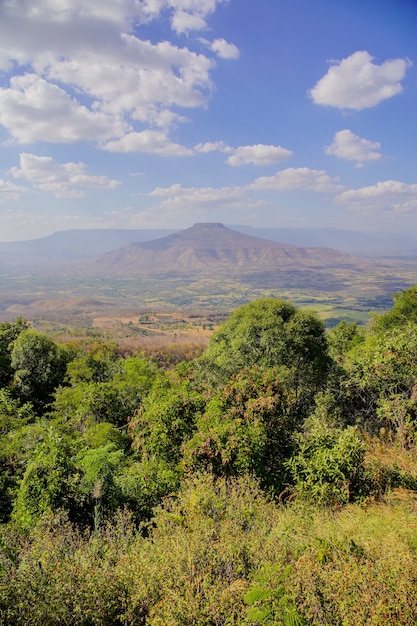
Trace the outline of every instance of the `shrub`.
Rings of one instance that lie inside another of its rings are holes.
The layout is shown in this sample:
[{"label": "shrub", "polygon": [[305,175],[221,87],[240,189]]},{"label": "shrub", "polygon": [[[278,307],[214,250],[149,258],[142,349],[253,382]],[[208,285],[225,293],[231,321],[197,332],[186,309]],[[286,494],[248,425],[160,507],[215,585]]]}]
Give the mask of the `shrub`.
[{"label": "shrub", "polygon": [[320,504],[344,504],[363,494],[364,485],[363,476],[363,462],[365,454],[365,444],[356,427],[349,427],[342,429],[330,426],[317,416],[313,416],[306,424],[307,431],[297,436],[298,446],[298,452],[286,463],[292,475],[297,495],[314,501]]}]

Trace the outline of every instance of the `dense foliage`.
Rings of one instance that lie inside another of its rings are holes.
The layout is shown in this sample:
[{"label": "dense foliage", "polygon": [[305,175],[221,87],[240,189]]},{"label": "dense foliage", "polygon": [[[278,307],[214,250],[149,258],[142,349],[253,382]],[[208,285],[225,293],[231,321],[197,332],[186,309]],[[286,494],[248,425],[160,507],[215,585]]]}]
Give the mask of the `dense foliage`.
[{"label": "dense foliage", "polygon": [[50,625],[67,624],[237,626],[324,624],[415,624],[417,620],[416,584],[417,580],[417,447],[417,287],[397,295],[392,310],[375,318],[366,328],[342,322],[328,333],[316,314],[300,310],[289,302],[273,299],[257,300],[238,309],[213,335],[203,355],[164,369],[145,354],[121,354],[113,342],[59,344],[21,320],[0,324],[0,624]]}]

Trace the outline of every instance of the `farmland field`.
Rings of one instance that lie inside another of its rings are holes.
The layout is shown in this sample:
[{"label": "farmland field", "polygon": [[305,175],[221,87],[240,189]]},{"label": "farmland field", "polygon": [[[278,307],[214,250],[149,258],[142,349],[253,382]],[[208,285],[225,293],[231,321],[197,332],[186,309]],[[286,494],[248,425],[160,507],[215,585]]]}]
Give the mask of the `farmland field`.
[{"label": "farmland field", "polygon": [[334,270],[287,270],[244,274],[232,271],[220,276],[187,275],[183,276],[93,278],[78,274],[60,272],[45,274],[15,271],[11,274],[0,275],[0,321],[13,320],[20,316],[32,322],[34,327],[59,333],[69,328],[82,332],[102,334],[111,333],[121,338],[134,337],[176,336],[179,341],[187,337],[196,341],[204,341],[216,325],[232,310],[246,302],[265,297],[276,297],[291,300],[295,305],[315,309],[329,327],[342,319],[364,323],[369,319],[370,312],[381,312],[391,306],[392,295],[417,283],[417,264],[412,261],[387,261],[364,265],[364,269],[338,268]]}]

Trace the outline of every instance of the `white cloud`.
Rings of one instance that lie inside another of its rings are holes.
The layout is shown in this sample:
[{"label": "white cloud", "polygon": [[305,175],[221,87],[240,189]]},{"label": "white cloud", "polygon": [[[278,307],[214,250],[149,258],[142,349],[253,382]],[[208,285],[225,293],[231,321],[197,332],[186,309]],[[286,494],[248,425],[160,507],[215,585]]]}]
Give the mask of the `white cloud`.
[{"label": "white cloud", "polygon": [[187,205],[188,207],[209,206],[216,205],[216,207],[224,207],[232,205],[238,205],[243,201],[248,202],[245,187],[234,186],[219,188],[208,187],[206,188],[184,188],[179,184],[175,184],[167,188],[157,188],[150,192],[148,196],[167,198],[162,202],[165,207],[171,206],[175,207]]},{"label": "white cloud", "polygon": [[380,65],[372,63],[373,57],[366,51],[358,51],[350,56],[334,63],[327,72],[316,84],[309,94],[315,103],[345,109],[361,110],[375,106],[384,100],[402,92],[403,88],[401,81],[404,77],[406,70],[411,64],[410,60],[399,58],[385,61]]},{"label": "white cloud", "polygon": [[319,192],[340,192],[344,187],[335,182],[323,171],[310,170],[305,168],[283,170],[272,177],[260,177],[250,184],[245,186],[233,186],[217,188],[211,187],[196,187],[186,188],[177,183],[166,188],[158,187],[148,194],[151,197],[156,197],[162,199],[156,208],[149,209],[152,214],[157,210],[166,210],[165,216],[169,217],[169,211],[172,211],[172,215],[183,215],[187,212],[196,211],[202,213],[217,209],[235,209],[239,211],[261,206],[268,204],[264,201],[251,197],[250,192],[265,191],[274,191],[278,192],[291,190],[304,189]]},{"label": "white cloud", "polygon": [[[82,139],[94,141],[100,146],[110,139],[122,139],[125,135],[154,127],[166,129],[185,120],[178,108],[204,107],[213,89],[210,72],[214,65],[213,59],[192,50],[190,46],[179,47],[167,41],[152,43],[135,36],[135,27],[153,19],[168,19],[175,30],[199,29],[206,25],[205,20],[223,0],[88,0],[21,0],[0,2],[0,68],[17,74],[0,92],[0,122],[19,143],[30,143],[38,141],[70,143]],[[184,20],[189,20],[186,29]]]},{"label": "white cloud", "polygon": [[254,210],[266,203],[250,197],[245,186],[233,186],[217,188],[211,187],[193,187],[187,188],[177,183],[166,188],[158,187],[148,194],[150,198],[160,199],[157,204],[146,208],[132,218],[131,225],[134,227],[158,224],[162,226],[183,227],[195,221],[224,221],[225,211],[227,212],[227,221],[245,220],[245,215],[248,211],[252,214]]},{"label": "white cloud", "polygon": [[226,0],[165,0],[164,4],[173,9],[171,24],[173,29],[178,33],[187,33],[190,31],[206,29],[207,25],[206,20],[209,15],[214,12],[218,4],[220,4]]},{"label": "white cloud", "polygon": [[99,57],[95,51],[88,51],[82,58],[57,60],[45,70],[49,79],[74,86],[96,101],[96,105],[105,111],[118,115],[126,115],[134,120],[165,126],[182,119],[179,115],[172,112],[169,107],[176,106],[187,108],[203,106],[206,101],[206,92],[211,89],[211,81],[208,73],[214,63],[203,55],[195,53],[185,48],[180,49],[168,42],[161,42],[154,45],[147,41],[142,41],[132,35],[122,34],[120,44],[113,57],[104,53]]},{"label": "white cloud", "polygon": [[372,186],[369,186],[354,190],[347,190],[335,197],[336,202],[345,206],[346,208],[365,213],[373,212],[378,213],[386,212],[391,213],[405,212],[410,211],[417,210],[417,184],[407,184],[399,181],[391,180],[379,182]]},{"label": "white cloud", "polygon": [[160,131],[146,130],[141,132],[133,132],[126,135],[119,140],[109,142],[104,147],[107,151],[124,153],[135,152],[146,152],[164,155],[181,156],[188,156],[193,154],[193,151],[179,144],[172,143],[164,132]]},{"label": "white cloud", "polygon": [[114,189],[120,184],[117,180],[112,180],[104,176],[97,176],[87,175],[84,170],[86,165],[79,163],[69,163],[61,164],[57,163],[50,157],[41,157],[33,154],[23,153],[20,156],[20,168],[15,167],[10,169],[10,173],[16,178],[22,178],[30,182],[38,190],[51,192],[57,197],[64,197],[69,198],[82,197],[83,193],[79,188],[86,187],[93,187],[107,189]]},{"label": "white cloud", "polygon": [[95,112],[80,104],[59,87],[51,84],[34,74],[13,77],[10,82],[10,88],[0,89],[0,124],[7,128],[14,139],[21,143],[33,143],[37,141],[71,143],[84,140],[102,140],[123,132],[123,125],[118,119],[101,112]]},{"label": "white cloud", "polygon": [[213,142],[200,143],[195,146],[195,151],[203,153],[207,153],[215,151],[226,152],[231,152],[233,149],[226,144],[225,142],[221,141]]},{"label": "white cloud", "polygon": [[0,3],[0,68],[9,69],[15,61],[18,65],[33,65],[36,70],[40,72],[42,68],[55,59],[71,58],[79,51],[80,55],[89,50],[96,50],[98,56],[109,53],[112,49],[116,53],[121,32],[131,32],[134,21],[146,22],[152,14],[146,8],[145,3],[138,3],[133,0],[91,0],[87,3],[81,0],[20,0]]},{"label": "white cloud", "polygon": [[238,59],[240,55],[238,48],[234,44],[230,43],[223,39],[215,39],[211,45],[211,49],[216,52],[219,57],[225,59]]},{"label": "white cloud", "polygon": [[301,190],[309,190],[330,193],[340,191],[344,187],[337,183],[337,179],[332,179],[324,170],[315,170],[306,167],[302,168],[288,168],[277,172],[274,176],[257,178],[248,188],[254,190],[276,191]]},{"label": "white cloud", "polygon": [[172,19],[172,26],[174,30],[178,33],[188,33],[189,31],[200,30],[205,29],[207,25],[205,19],[201,15],[189,13],[186,11],[181,10],[177,10],[174,15]]},{"label": "white cloud", "polygon": [[[0,34],[5,34],[3,54],[0,54],[0,64],[9,62],[6,44],[11,44],[8,50],[19,50],[18,40],[24,33],[30,46],[41,47],[45,43],[38,40],[37,33],[48,26],[48,34],[53,43],[57,36],[65,46],[66,38],[62,36],[68,33],[72,25],[77,25],[82,37],[84,30],[94,24],[96,30],[113,34],[121,30],[125,32],[133,31],[133,23],[143,24],[155,19],[161,18],[161,14],[166,14],[171,23],[171,27],[178,32],[184,32],[190,30],[200,30],[207,27],[206,19],[214,12],[219,4],[227,0],[90,0],[58,0],[13,0],[0,3],[0,22],[6,28],[0,30]],[[12,34],[8,38],[7,27],[12,26]],[[49,28],[53,25],[54,29]]]},{"label": "white cloud", "polygon": [[243,146],[233,149],[233,153],[228,158],[226,162],[232,166],[240,166],[248,164],[251,164],[259,166],[267,166],[287,159],[291,157],[293,153],[289,150],[285,149],[280,146],[259,144],[251,146]]},{"label": "white cloud", "polygon": [[126,24],[126,20],[136,18],[143,22],[150,18],[156,12],[152,10],[152,0],[138,3],[133,0],[99,0],[91,0],[87,3],[83,0],[19,0],[18,2],[12,1],[4,3],[3,11],[8,18],[18,20],[24,14],[34,23],[42,23],[47,22],[59,25],[76,18],[84,20],[93,19],[99,19],[103,22],[118,24],[120,27]]},{"label": "white cloud", "polygon": [[18,186],[8,181],[0,179],[0,205],[11,200],[17,200],[27,189],[23,187]]},{"label": "white cloud", "polygon": [[194,148],[196,152],[207,153],[214,151],[219,151],[225,153],[230,154],[226,161],[227,164],[235,167],[250,164],[258,166],[266,166],[274,164],[287,159],[293,155],[292,151],[286,149],[279,146],[261,144],[257,144],[250,146],[242,146],[235,148],[228,146],[224,141],[217,141],[197,144]]},{"label": "white cloud", "polygon": [[[184,187],[180,184],[174,184],[169,187],[157,187],[147,195],[151,198],[159,198],[160,202],[155,206],[148,208],[137,216],[138,222],[156,220],[160,223],[172,223],[177,219],[181,220],[212,219],[218,209],[228,211],[228,219],[236,218],[241,220],[245,211],[256,209],[270,203],[262,199],[256,198],[256,191],[273,191],[277,192],[301,189],[312,190],[318,192],[339,192],[344,188],[333,180],[323,171],[311,170],[307,168],[281,170],[275,176],[257,178],[253,183],[243,186],[230,186],[218,188],[212,187]],[[215,222],[219,219],[214,217]]]},{"label": "white cloud", "polygon": [[346,129],[335,133],[333,143],[325,148],[326,154],[333,155],[339,158],[343,159],[356,161],[359,166],[368,161],[378,161],[382,159],[382,155],[380,151],[381,147],[380,143],[364,139],[354,134],[351,130]]}]

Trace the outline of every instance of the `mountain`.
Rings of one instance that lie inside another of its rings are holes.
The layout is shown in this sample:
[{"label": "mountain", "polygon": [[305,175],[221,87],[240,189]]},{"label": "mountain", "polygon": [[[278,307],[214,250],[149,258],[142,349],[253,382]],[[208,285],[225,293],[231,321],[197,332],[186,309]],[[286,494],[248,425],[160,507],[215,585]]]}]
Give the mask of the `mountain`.
[{"label": "mountain", "polygon": [[238,232],[218,223],[196,223],[193,227],[147,242],[136,242],[108,253],[84,265],[85,269],[108,275],[152,275],[191,273],[210,273],[228,270],[251,271],[270,270],[281,267],[299,269],[305,268],[346,266],[355,264],[355,260],[345,253],[329,248],[302,247],[275,242]]},{"label": "mountain", "polygon": [[288,243],[299,246],[330,247],[343,251],[351,255],[367,257],[393,258],[416,257],[417,253],[417,244],[414,236],[394,235],[386,233],[362,232],[332,228],[255,228],[247,226],[234,225],[229,228],[251,235],[275,241]]},{"label": "mountain", "polygon": [[[178,232],[178,229],[71,229],[56,232],[48,236],[26,241],[0,242],[0,271],[6,271],[11,267],[23,267],[32,269],[37,266],[47,267],[48,265],[53,267],[75,261],[91,259],[135,242],[151,241]],[[258,228],[236,225],[228,228],[251,236],[294,246],[332,248],[357,256],[380,258],[417,258],[417,244],[414,237],[391,235],[384,233],[360,232],[330,228]]]},{"label": "mountain", "polygon": [[0,242],[0,261],[4,265],[44,264],[52,262],[65,262],[93,258],[107,252],[134,242],[145,241],[165,236],[175,231],[175,229],[72,229],[64,231],[59,231],[45,237],[25,241],[7,242]]}]

